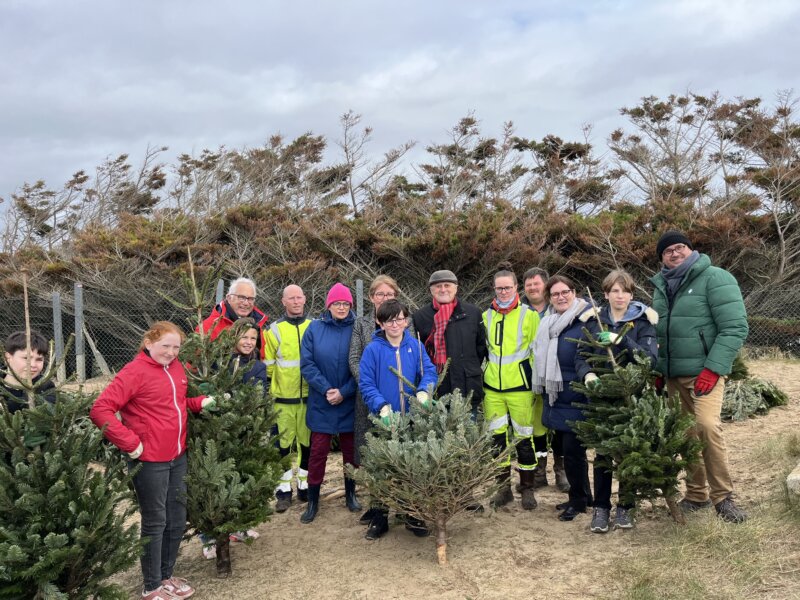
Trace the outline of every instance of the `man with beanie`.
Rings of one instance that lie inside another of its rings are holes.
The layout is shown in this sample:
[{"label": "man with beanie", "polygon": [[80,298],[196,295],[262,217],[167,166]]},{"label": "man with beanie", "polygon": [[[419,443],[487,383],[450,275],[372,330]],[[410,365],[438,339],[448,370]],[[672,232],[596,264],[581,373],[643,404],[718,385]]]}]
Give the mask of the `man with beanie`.
[{"label": "man with beanie", "polygon": [[438,389],[438,395],[444,395],[459,389],[464,396],[470,396],[474,414],[483,399],[481,364],[488,355],[481,311],[475,306],[461,301],[457,298],[458,281],[454,273],[448,270],[438,270],[431,275],[428,282],[433,301],[415,312],[412,318],[414,328],[440,375],[449,360],[446,374]]},{"label": "man with beanie", "polygon": [[669,395],[679,394],[683,410],[695,416],[696,424],[692,433],[703,442],[702,461],[688,472],[685,498],[679,503],[682,509],[689,512],[714,505],[720,518],[729,522],[744,522],[747,514],[735,504],[726,448],[722,433],[720,416],[726,376],[731,372],[733,362],[748,333],[747,317],[740,289],[736,280],[728,271],[711,265],[710,257],[693,250],[692,242],[680,231],[670,230],[663,234],[657,244],[657,253],[664,267],[651,280],[654,285],[653,307],[659,314],[657,329],[659,348],[658,370],[663,374]]},{"label": "man with beanie", "polygon": [[[287,457],[296,446],[298,456],[297,487],[298,496],[301,501],[307,501],[308,489],[307,477],[310,448],[310,432],[306,424],[306,405],[309,388],[300,371],[300,351],[302,337],[312,320],[305,316],[306,297],[299,285],[289,285],[284,289],[281,301],[285,309],[285,315],[273,323],[264,333],[265,360],[269,377],[271,381],[270,390],[278,416],[277,422],[281,457]],[[276,512],[283,513],[291,506],[293,468],[291,464],[281,477],[276,493]]]}]

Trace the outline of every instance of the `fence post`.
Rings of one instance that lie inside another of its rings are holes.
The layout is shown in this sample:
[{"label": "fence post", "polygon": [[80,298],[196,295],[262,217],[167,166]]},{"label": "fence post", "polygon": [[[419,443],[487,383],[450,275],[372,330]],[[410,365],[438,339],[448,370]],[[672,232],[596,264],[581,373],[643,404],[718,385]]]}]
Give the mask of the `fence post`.
[{"label": "fence post", "polygon": [[64,353],[64,345],[60,296],[60,292],[53,292],[52,296],[53,316],[53,325],[56,363],[58,364],[57,373],[57,381],[64,382],[66,378],[66,370],[65,363],[62,361]]},{"label": "fence post", "polygon": [[85,354],[83,328],[84,326],[83,303],[83,288],[81,283],[76,282],[74,286],[75,324],[75,340],[76,368],[77,378],[78,382],[84,382],[86,377],[85,362]]},{"label": "fence post", "polygon": [[224,297],[224,281],[221,277],[218,281],[216,291],[216,297],[215,304],[220,304]]},{"label": "fence post", "polygon": [[364,309],[363,304],[363,280],[357,278],[356,283],[356,313],[358,317],[363,316]]}]

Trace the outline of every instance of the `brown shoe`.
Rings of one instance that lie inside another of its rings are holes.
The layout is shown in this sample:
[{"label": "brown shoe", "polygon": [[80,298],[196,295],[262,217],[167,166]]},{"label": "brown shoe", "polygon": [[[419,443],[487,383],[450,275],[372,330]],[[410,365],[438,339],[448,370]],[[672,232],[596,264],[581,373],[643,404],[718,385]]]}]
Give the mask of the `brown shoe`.
[{"label": "brown shoe", "polygon": [[748,516],[746,512],[737,506],[731,496],[728,496],[720,502],[715,505],[715,507],[717,514],[723,521],[733,523],[741,523],[747,520]]}]

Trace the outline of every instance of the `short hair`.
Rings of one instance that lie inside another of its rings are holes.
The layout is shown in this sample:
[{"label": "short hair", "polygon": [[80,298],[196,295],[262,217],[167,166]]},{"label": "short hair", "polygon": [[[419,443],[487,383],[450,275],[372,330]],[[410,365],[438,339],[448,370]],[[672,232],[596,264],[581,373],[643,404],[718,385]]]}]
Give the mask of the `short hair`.
[{"label": "short hair", "polygon": [[493,281],[494,283],[500,277],[511,277],[513,280],[515,285],[519,284],[517,278],[513,271],[506,269],[502,269],[494,274]]},{"label": "short hair", "polygon": [[557,283],[561,283],[565,285],[571,290],[576,291],[576,285],[570,278],[563,275],[555,275],[547,279],[545,287],[546,295],[549,300],[551,288]]},{"label": "short hair", "polygon": [[145,349],[147,343],[153,343],[158,341],[165,335],[169,333],[175,333],[180,337],[181,343],[185,340],[185,333],[174,323],[167,321],[157,321],[151,325],[150,329],[144,334],[139,350],[141,351]]},{"label": "short hair", "polygon": [[626,271],[621,269],[617,269],[610,272],[604,279],[602,283],[602,288],[605,293],[609,293],[614,285],[619,284],[623,291],[633,294],[636,286],[633,277]]},{"label": "short hair", "polygon": [[[10,334],[6,339],[4,345],[5,352],[13,355],[17,351],[27,349],[26,331],[17,331]],[[30,342],[31,350],[37,352],[42,356],[46,357],[49,352],[49,342],[41,333],[35,330],[31,330],[30,335]]]},{"label": "short hair", "polygon": [[374,278],[369,288],[368,294],[371,298],[379,286],[383,285],[387,285],[393,289],[396,295],[400,295],[400,289],[398,284],[395,279],[388,275],[379,275]]},{"label": "short hair", "polygon": [[408,307],[397,299],[392,299],[384,302],[379,306],[376,312],[376,320],[380,323],[384,323],[395,318],[396,318],[402,314],[406,317],[410,315]]},{"label": "short hair", "polygon": [[256,296],[257,294],[257,288],[255,283],[252,279],[241,277],[232,281],[229,287],[228,294],[226,295],[231,295],[236,293],[235,290],[239,285],[244,284],[250,285],[253,289],[253,295]]},{"label": "short hair", "polygon": [[528,280],[538,276],[539,276],[544,284],[549,280],[549,275],[547,271],[538,267],[534,267],[529,269],[524,273],[523,278],[523,284]]}]

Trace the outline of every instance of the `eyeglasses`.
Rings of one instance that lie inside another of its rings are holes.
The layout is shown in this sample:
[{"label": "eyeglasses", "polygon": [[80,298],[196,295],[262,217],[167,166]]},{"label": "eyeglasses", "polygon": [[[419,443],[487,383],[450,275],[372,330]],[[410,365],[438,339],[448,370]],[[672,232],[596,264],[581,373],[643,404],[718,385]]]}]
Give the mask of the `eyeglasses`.
[{"label": "eyeglasses", "polygon": [[575,290],[564,290],[566,291],[558,292],[551,292],[550,295],[552,298],[567,297],[571,294],[573,294]]},{"label": "eyeglasses", "polygon": [[505,286],[503,287],[496,287],[494,288],[497,293],[506,293],[510,291],[515,290],[515,287],[509,286]]},{"label": "eyeglasses", "polygon": [[396,318],[391,320],[385,321],[382,324],[385,326],[397,326],[406,325],[408,321],[408,317],[401,318]]},{"label": "eyeglasses", "polygon": [[678,244],[670,248],[665,249],[662,254],[662,256],[667,256],[680,254],[688,247],[684,244]]},{"label": "eyeglasses", "polygon": [[396,298],[396,296],[395,292],[377,292],[373,294],[373,297],[380,299],[392,299]]},{"label": "eyeglasses", "polygon": [[345,308],[350,308],[351,304],[349,302],[343,301],[339,301],[331,303],[330,307],[342,309]]},{"label": "eyeglasses", "polygon": [[236,294],[231,294],[229,295],[237,299],[242,302],[248,303],[252,303],[254,302],[256,298],[252,296],[248,296]]}]

